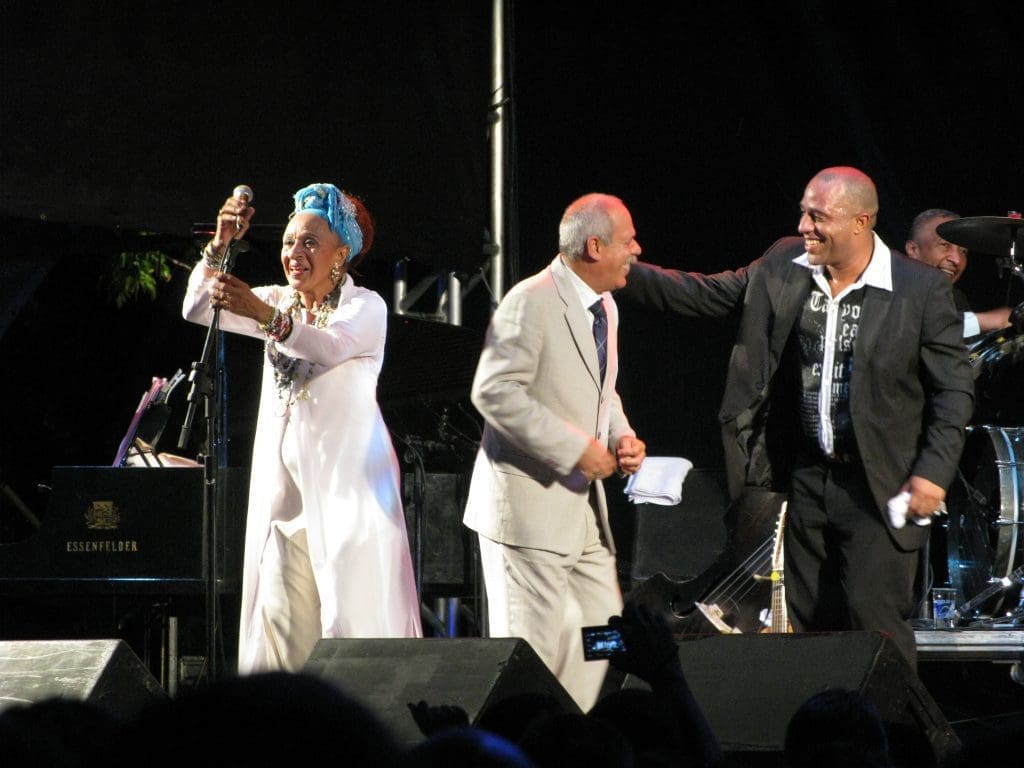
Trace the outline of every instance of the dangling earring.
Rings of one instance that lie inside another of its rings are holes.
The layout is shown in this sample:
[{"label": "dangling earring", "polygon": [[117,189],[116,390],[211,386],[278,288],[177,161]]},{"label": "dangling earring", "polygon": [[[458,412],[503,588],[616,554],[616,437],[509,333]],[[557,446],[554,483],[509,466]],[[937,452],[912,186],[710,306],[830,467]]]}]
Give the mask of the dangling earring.
[{"label": "dangling earring", "polygon": [[330,276],[334,284],[337,285],[341,280],[343,276],[343,272],[341,264],[338,262],[334,262],[330,272]]}]

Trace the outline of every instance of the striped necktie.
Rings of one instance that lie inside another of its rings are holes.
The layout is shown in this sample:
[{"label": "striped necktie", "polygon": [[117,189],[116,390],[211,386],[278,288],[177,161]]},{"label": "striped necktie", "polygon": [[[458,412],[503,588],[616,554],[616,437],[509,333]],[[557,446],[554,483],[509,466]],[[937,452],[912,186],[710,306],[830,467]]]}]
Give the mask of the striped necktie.
[{"label": "striped necktie", "polygon": [[593,331],[598,357],[600,369],[600,380],[603,385],[605,377],[607,364],[607,319],[605,310],[603,304],[603,300],[599,299],[588,308],[594,314]]}]

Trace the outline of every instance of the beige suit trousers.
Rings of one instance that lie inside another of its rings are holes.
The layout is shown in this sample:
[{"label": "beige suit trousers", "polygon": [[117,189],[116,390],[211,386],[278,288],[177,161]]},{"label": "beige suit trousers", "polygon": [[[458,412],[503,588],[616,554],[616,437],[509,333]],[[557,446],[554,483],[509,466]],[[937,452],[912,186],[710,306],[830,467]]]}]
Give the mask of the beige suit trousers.
[{"label": "beige suit trousers", "polygon": [[488,601],[489,637],[519,637],[526,640],[584,712],[588,711],[598,700],[608,665],[607,661],[583,661],[581,627],[606,624],[610,616],[621,614],[623,605],[614,556],[602,540],[595,512],[588,519],[585,538],[573,552],[563,556],[546,550],[505,545],[480,536],[480,554]]}]

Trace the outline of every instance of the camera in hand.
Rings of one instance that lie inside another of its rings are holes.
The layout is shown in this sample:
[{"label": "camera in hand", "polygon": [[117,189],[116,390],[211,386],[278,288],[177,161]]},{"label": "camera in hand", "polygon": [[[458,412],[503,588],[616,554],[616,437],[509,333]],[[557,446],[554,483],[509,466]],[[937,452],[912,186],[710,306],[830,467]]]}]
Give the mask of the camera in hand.
[{"label": "camera in hand", "polygon": [[619,631],[606,625],[601,626],[582,627],[583,651],[585,661],[606,659],[614,654],[626,651],[626,645]]}]

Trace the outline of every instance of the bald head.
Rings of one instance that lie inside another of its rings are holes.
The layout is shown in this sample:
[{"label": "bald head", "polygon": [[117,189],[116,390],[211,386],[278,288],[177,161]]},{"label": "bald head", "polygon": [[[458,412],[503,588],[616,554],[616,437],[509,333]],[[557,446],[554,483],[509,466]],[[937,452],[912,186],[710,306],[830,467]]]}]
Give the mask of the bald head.
[{"label": "bald head", "polygon": [[858,169],[847,166],[837,166],[824,169],[813,178],[811,183],[820,182],[829,188],[830,204],[847,216],[856,216],[866,213],[870,218],[870,226],[874,227],[879,207],[877,191],[871,178]]},{"label": "bald head", "polygon": [[875,186],[869,177],[855,168],[841,166],[826,168],[815,175],[807,185],[800,205],[801,215],[798,229],[805,242],[809,265],[827,267],[832,280],[842,280],[859,275],[870,261],[874,248],[874,229],[878,207]]}]

